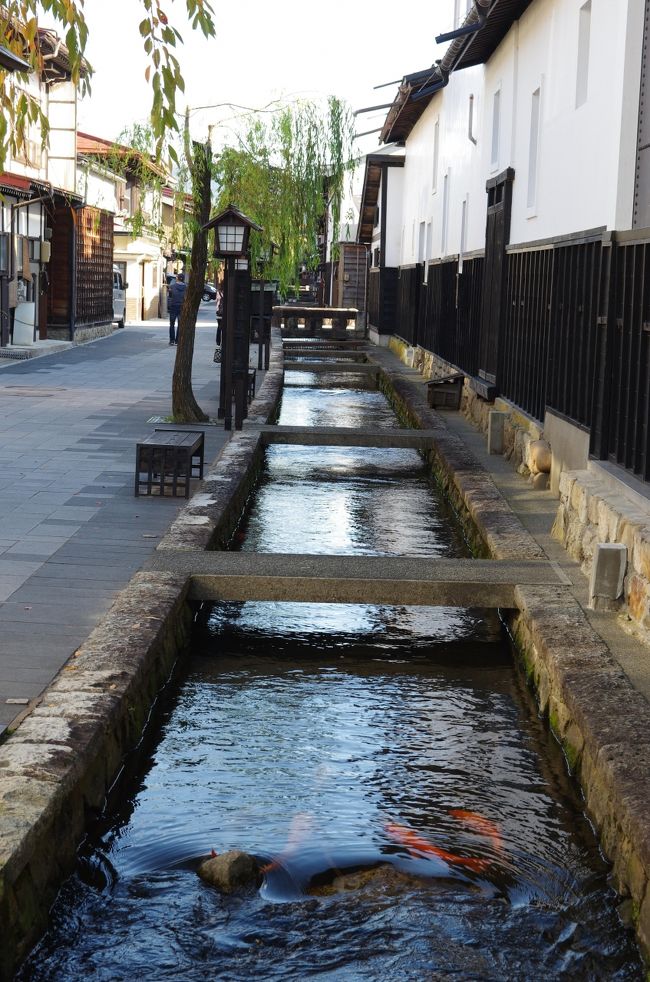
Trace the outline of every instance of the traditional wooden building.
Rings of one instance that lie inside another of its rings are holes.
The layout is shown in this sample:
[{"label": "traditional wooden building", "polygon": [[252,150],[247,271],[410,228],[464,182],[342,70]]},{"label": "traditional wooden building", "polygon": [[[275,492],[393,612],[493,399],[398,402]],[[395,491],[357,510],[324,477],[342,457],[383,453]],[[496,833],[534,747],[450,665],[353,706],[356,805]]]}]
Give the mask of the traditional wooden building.
[{"label": "traditional wooden building", "polygon": [[19,153],[8,159],[6,172],[0,175],[0,189],[4,197],[0,206],[0,346],[4,349],[27,349],[38,339],[84,340],[112,330],[112,255],[106,248],[107,228],[113,219],[99,210],[86,208],[76,189],[76,87],[72,82],[67,48],[53,31],[40,30],[39,39],[43,67],[39,74],[28,74],[18,85],[30,99],[38,101],[50,122],[49,144],[43,149],[40,131],[33,124]]},{"label": "traditional wooden building", "polygon": [[167,264],[171,256],[171,243],[167,242],[163,223],[164,201],[164,190],[170,179],[170,174],[142,152],[106,139],[79,132],[77,136],[77,151],[80,168],[99,167],[116,178],[122,178],[116,209],[113,233],[113,262],[121,270],[123,282],[128,283],[126,298],[126,321],[154,319],[160,315],[163,304]]}]

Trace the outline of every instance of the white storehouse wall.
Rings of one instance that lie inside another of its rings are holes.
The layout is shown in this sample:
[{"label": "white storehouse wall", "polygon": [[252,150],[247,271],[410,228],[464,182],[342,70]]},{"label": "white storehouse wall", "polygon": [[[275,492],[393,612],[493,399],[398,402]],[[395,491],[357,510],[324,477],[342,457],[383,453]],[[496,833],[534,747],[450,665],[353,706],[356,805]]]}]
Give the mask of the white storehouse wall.
[{"label": "white storehouse wall", "polygon": [[[425,256],[428,260],[456,254],[483,249],[485,239],[486,181],[511,166],[515,169],[510,242],[523,243],[603,226],[612,229],[630,228],[632,217],[644,3],[638,0],[535,0],[486,64],[453,73],[448,86],[436,94],[406,141],[402,196],[399,264],[405,265],[422,259],[422,223],[425,228]],[[498,101],[498,138],[494,136],[495,95]],[[579,57],[581,22],[583,32],[582,61]],[[531,134],[531,120],[538,118],[538,129]],[[439,143],[435,149],[436,123]]]}]

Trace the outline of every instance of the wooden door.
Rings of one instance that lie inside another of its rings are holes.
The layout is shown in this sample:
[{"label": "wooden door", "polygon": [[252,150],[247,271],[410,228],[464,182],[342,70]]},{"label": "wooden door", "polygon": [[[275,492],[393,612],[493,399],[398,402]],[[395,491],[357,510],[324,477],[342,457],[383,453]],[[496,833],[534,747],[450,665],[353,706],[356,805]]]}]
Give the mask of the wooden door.
[{"label": "wooden door", "polygon": [[481,324],[481,337],[479,353],[479,376],[492,385],[497,385],[500,330],[506,283],[506,247],[509,243],[512,194],[512,185],[514,178],[514,170],[510,168],[486,183],[488,199]]}]

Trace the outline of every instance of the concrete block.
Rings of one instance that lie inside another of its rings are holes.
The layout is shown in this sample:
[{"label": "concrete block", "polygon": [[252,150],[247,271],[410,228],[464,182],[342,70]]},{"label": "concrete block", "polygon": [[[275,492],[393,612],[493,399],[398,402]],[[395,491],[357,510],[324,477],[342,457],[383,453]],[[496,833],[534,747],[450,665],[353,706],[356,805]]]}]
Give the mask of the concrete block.
[{"label": "concrete block", "polygon": [[599,601],[615,601],[621,596],[627,564],[627,548],[619,543],[599,543],[595,545],[592,564],[589,588],[589,606],[595,609],[601,605]]},{"label": "concrete block", "polygon": [[557,496],[560,491],[561,474],[565,471],[586,468],[589,454],[589,433],[577,426],[546,410],[544,425],[544,437],[550,443],[552,450],[551,473],[551,492]]},{"label": "concrete block", "polygon": [[505,447],[505,440],[504,436],[505,430],[505,423],[509,413],[495,410],[490,410],[488,416],[487,441],[487,450],[489,454],[494,454],[503,455]]}]

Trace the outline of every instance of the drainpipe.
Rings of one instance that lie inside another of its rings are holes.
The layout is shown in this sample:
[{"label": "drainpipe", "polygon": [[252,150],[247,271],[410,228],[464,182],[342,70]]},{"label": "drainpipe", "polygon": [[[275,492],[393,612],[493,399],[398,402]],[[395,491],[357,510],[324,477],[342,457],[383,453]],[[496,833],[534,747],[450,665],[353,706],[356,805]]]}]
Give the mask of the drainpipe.
[{"label": "drainpipe", "polygon": [[[471,41],[474,33],[466,34],[453,40],[440,62],[441,71],[451,73],[465,48]],[[478,25],[482,26],[489,13],[489,9],[493,4],[493,0],[474,0],[474,5],[467,15],[460,28],[462,30]]]}]

